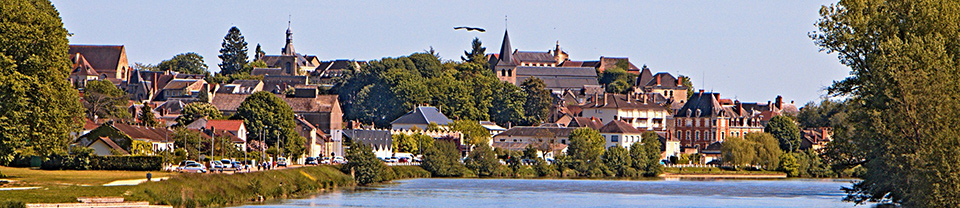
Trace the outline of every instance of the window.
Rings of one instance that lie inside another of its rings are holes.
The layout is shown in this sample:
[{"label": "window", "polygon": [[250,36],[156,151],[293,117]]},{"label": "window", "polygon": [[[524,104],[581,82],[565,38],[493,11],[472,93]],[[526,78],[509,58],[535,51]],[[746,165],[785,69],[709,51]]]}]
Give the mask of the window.
[{"label": "window", "polygon": [[700,135],[700,131],[696,131],[695,134],[695,138],[696,140],[700,140],[701,139]]},{"label": "window", "polygon": [[618,142],[619,140],[619,136],[617,135],[612,135],[611,138],[611,142]]},{"label": "window", "polygon": [[675,136],[679,139],[682,135],[682,131],[678,131],[680,130],[677,131]]},{"label": "window", "polygon": [[688,130],[686,133],[686,139],[688,140],[692,140],[691,133],[692,132]]}]

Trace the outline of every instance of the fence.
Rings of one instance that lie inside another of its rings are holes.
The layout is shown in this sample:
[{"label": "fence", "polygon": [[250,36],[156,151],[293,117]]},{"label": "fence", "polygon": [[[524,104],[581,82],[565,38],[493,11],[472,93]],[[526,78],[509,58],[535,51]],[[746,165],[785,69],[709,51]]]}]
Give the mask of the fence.
[{"label": "fence", "polygon": [[669,168],[687,168],[691,167],[704,168],[715,168],[719,167],[718,165],[710,164],[667,164],[663,166]]},{"label": "fence", "polygon": [[392,163],[385,163],[389,166],[419,166],[420,164],[420,162],[396,162]]}]

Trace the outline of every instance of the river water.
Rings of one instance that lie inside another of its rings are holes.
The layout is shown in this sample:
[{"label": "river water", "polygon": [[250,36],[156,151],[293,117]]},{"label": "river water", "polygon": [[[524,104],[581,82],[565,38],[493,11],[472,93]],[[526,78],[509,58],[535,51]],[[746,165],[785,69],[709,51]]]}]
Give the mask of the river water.
[{"label": "river water", "polygon": [[581,207],[804,207],[853,207],[852,203],[840,201],[844,194],[839,188],[852,185],[849,180],[814,180],[800,179],[778,180],[647,180],[643,181],[609,180],[497,179],[441,179],[432,178],[401,180],[380,186],[353,190],[340,190],[329,193],[315,195],[302,199],[281,200],[278,204],[244,206],[261,208],[298,206],[315,207]]}]

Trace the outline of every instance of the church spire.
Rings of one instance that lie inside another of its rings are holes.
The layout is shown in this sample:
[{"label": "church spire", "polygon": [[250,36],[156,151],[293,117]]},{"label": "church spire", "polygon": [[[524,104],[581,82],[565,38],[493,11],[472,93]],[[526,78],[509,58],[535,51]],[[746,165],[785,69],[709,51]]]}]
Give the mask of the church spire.
[{"label": "church spire", "polygon": [[286,42],[285,46],[282,50],[282,55],[295,55],[296,53],[293,46],[293,34],[292,30],[290,26],[292,21],[288,20],[288,28],[286,31]]},{"label": "church spire", "polygon": [[504,36],[499,56],[500,60],[500,64],[498,65],[509,64],[514,64],[514,62],[512,56],[513,51],[508,34],[509,33],[505,30]]}]

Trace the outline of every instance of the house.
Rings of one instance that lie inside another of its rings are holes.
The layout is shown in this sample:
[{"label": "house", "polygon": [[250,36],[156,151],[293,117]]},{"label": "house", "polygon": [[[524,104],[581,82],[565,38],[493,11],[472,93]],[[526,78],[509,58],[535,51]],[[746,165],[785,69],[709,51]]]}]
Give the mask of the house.
[{"label": "house", "polygon": [[581,117],[597,118],[602,122],[609,122],[615,120],[623,121],[638,129],[654,131],[667,131],[667,119],[671,114],[669,107],[665,106],[665,100],[655,94],[637,94],[631,93],[625,94],[617,94],[607,93],[602,95],[596,94],[590,99],[579,106]]},{"label": "house", "polygon": [[89,143],[86,147],[91,148],[95,155],[101,156],[118,155],[126,155],[130,154],[128,151],[118,145],[111,139],[107,137],[102,136],[96,138],[93,142]]},{"label": "house", "polygon": [[801,144],[800,149],[803,150],[813,149],[815,151],[819,151],[827,145],[832,139],[832,128],[826,127],[820,127],[818,128],[810,128],[801,130]]},{"label": "house", "polygon": [[254,61],[262,61],[267,64],[267,68],[256,68],[250,73],[253,75],[282,75],[293,76],[304,75],[315,70],[320,64],[319,59],[313,55],[304,55],[296,52],[293,45],[293,33],[289,26],[286,32],[286,42],[284,47],[283,47],[280,55],[265,55]]},{"label": "house", "polygon": [[308,85],[308,76],[276,75],[265,75],[262,81],[263,85],[262,91],[267,91],[276,94],[285,94],[288,90],[298,86]]},{"label": "house", "polygon": [[486,129],[490,132],[491,137],[503,132],[507,130],[506,128],[500,126],[493,122],[489,121],[479,121],[480,125]]},{"label": "house", "polygon": [[[107,122],[86,134],[82,135],[75,140],[74,143],[81,146],[90,146],[95,142],[99,141],[112,148],[111,142],[125,151],[130,153],[134,141],[139,141],[149,143],[152,151],[156,152],[170,150],[174,147],[173,134],[172,130],[164,128],[147,127],[111,122]],[[102,137],[112,141],[103,141]]]},{"label": "house", "polygon": [[[108,80],[118,85],[128,78],[130,69],[125,51],[124,45],[70,45],[68,51],[69,57],[74,63],[73,71],[77,71],[77,68],[84,68],[80,71],[85,80],[90,75],[97,75],[99,80]],[[92,67],[94,73],[87,70]],[[81,80],[72,80],[76,82]]]},{"label": "house", "polygon": [[545,159],[555,159],[556,156],[562,154],[566,154],[568,149],[568,145],[564,144],[549,144],[545,143],[541,144],[519,143],[494,143],[492,147],[511,151],[524,151],[530,147],[536,149],[536,156]]},{"label": "house", "polygon": [[724,141],[726,137],[741,137],[748,133],[764,131],[761,121],[764,106],[740,103],[736,101],[731,105],[721,99],[719,93],[700,91],[689,97],[688,102],[676,112],[673,118],[673,127],[670,131],[670,138],[680,140],[682,146],[690,146],[702,149],[713,143]]},{"label": "house", "polygon": [[221,130],[230,133],[232,137],[237,137],[234,142],[240,144],[243,150],[247,148],[245,144],[248,140],[247,138],[248,130],[247,130],[243,120],[222,120],[214,119],[200,118],[184,127],[188,129],[201,130],[201,129],[206,130],[218,131]]},{"label": "house", "polygon": [[306,147],[303,159],[306,157],[312,157],[343,156],[342,133],[338,133],[342,130],[336,130],[335,134],[326,134],[301,117],[300,115],[295,120],[297,127],[296,132],[300,135],[307,139],[305,147]]},{"label": "house", "polygon": [[166,86],[170,82],[175,79],[182,79],[203,80],[206,76],[198,74],[184,74],[172,71],[149,71],[135,70],[130,73],[130,76],[127,81],[121,84],[121,88],[125,90],[132,100],[140,102],[148,102],[153,101]]},{"label": "house", "polygon": [[204,79],[185,79],[175,78],[167,83],[158,93],[154,98],[154,101],[165,101],[172,98],[202,99],[200,94],[209,93],[209,85]]},{"label": "house", "polygon": [[429,124],[433,123],[439,125],[446,125],[453,121],[444,115],[438,108],[429,106],[417,106],[413,110],[391,122],[392,129],[396,130],[401,129],[410,129],[414,127],[421,129],[426,129]]},{"label": "house", "polygon": [[673,156],[677,156],[682,153],[682,149],[680,145],[680,141],[676,139],[667,138],[666,133],[658,133],[658,139],[661,144],[661,159],[667,159]]},{"label": "house", "polygon": [[263,90],[264,85],[263,81],[259,80],[235,80],[229,84],[225,84],[220,87],[216,91],[216,93],[235,94],[252,94],[259,91]]},{"label": "house", "polygon": [[573,128],[583,127],[590,128],[595,130],[599,130],[603,125],[599,119],[595,117],[589,117],[591,118],[583,117],[573,117],[566,125],[566,127]]},{"label": "house", "polygon": [[326,87],[332,87],[334,83],[334,79],[342,76],[346,72],[353,70],[360,70],[362,64],[365,64],[365,62],[360,61],[341,59],[337,59],[339,60],[325,61],[321,62],[317,68],[313,71],[309,73],[309,83]]},{"label": "house", "polygon": [[605,149],[614,146],[618,146],[629,149],[632,144],[637,143],[641,143],[643,131],[639,130],[635,128],[629,124],[623,121],[617,120],[613,120],[608,123],[599,129],[599,132],[606,142]]},{"label": "house", "polygon": [[393,151],[392,146],[393,142],[393,138],[389,130],[363,129],[351,129],[342,131],[343,137],[345,141],[354,142],[361,142],[362,144],[371,146],[374,152],[377,157],[393,157]]},{"label": "house", "polygon": [[96,72],[96,71],[83,56],[79,54],[75,54],[75,55],[71,57],[72,65],[72,70],[69,77],[69,81],[77,88],[84,88],[88,81],[100,80],[100,74]]},{"label": "house", "polygon": [[[588,67],[596,69],[599,72],[603,72],[608,69],[613,68],[621,68],[629,73],[636,74],[640,74],[641,70],[629,61],[629,58],[623,57],[609,57],[601,56],[598,60],[594,61],[571,61],[565,62],[560,66],[569,67]],[[627,67],[617,66],[621,64],[625,65]]]},{"label": "house", "polygon": [[569,144],[569,134],[577,128],[572,128],[552,126],[518,126],[510,129],[497,135],[492,139],[494,144],[499,143],[519,143],[538,144],[542,143],[555,144]]},{"label": "house", "polygon": [[688,86],[683,85],[682,81],[682,77],[675,77],[669,73],[665,72],[660,72],[654,75],[652,75],[650,69],[644,66],[641,71],[637,79],[635,90],[636,92],[653,93],[658,94],[670,100],[671,105],[671,109],[676,110],[683,106],[688,97]]},{"label": "house", "polygon": [[[295,114],[302,117],[325,134],[334,135],[332,131],[343,129],[343,113],[337,95],[318,95],[314,85],[313,90],[308,87],[298,91],[293,96],[275,95],[287,103],[292,109]],[[237,111],[237,109],[249,94],[239,94],[217,93],[213,97],[211,104],[218,108],[225,116],[234,115]]]}]

